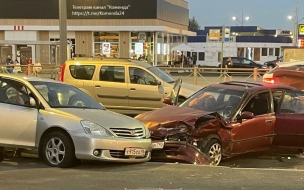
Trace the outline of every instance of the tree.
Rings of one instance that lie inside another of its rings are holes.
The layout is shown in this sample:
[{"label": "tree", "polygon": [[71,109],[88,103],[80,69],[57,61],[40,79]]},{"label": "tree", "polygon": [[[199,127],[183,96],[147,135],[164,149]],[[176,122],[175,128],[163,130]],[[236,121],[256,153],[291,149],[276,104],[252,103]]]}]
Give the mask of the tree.
[{"label": "tree", "polygon": [[193,17],[189,19],[189,23],[188,30],[190,31],[194,31],[202,29],[201,28],[201,27],[198,23],[198,22],[194,16]]}]

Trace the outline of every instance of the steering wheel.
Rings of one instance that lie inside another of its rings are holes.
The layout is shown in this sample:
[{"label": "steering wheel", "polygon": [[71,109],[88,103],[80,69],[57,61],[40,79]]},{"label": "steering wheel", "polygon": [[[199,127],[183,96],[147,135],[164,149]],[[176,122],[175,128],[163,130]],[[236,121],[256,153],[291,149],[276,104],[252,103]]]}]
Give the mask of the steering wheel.
[{"label": "steering wheel", "polygon": [[223,110],[223,116],[228,116],[232,114],[233,108],[232,106],[226,106]]}]

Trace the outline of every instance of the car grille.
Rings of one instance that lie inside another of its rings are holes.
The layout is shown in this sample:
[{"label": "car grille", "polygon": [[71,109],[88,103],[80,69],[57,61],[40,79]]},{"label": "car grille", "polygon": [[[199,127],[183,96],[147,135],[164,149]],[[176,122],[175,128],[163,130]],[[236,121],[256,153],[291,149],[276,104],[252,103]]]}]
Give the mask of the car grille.
[{"label": "car grille", "polygon": [[118,137],[129,138],[143,138],[144,136],[144,132],[142,128],[129,129],[127,128],[110,128]]},{"label": "car grille", "polygon": [[110,152],[111,157],[116,158],[118,158],[127,159],[131,157],[137,159],[143,158],[147,157],[148,153],[148,152],[147,150],[144,156],[135,156],[137,157],[131,156],[126,156],[124,155],[124,151],[116,150],[109,150]]}]

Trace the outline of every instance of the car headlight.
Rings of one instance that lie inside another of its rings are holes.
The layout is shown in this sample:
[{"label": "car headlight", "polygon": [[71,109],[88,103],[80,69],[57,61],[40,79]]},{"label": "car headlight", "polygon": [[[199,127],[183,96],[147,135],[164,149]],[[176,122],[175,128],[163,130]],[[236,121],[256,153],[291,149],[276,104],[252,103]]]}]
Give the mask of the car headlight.
[{"label": "car headlight", "polygon": [[99,125],[90,121],[86,120],[82,120],[81,123],[82,126],[85,132],[85,133],[94,135],[107,136],[114,136],[110,131]]},{"label": "car headlight", "polygon": [[145,134],[146,138],[150,138],[151,136],[151,134],[147,126],[146,126],[142,123],[143,126],[145,130]]}]

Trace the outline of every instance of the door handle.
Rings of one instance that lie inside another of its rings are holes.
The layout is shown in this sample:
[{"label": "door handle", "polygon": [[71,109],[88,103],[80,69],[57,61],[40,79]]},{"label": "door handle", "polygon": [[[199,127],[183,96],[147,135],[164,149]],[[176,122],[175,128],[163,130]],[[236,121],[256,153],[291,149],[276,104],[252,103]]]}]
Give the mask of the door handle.
[{"label": "door handle", "polygon": [[130,88],[130,90],[136,90],[136,88]]},{"label": "door handle", "polygon": [[96,88],[100,88],[102,86],[99,85],[95,85]]},{"label": "door handle", "polygon": [[272,120],[265,120],[266,125],[267,124],[270,124],[274,121]]}]

